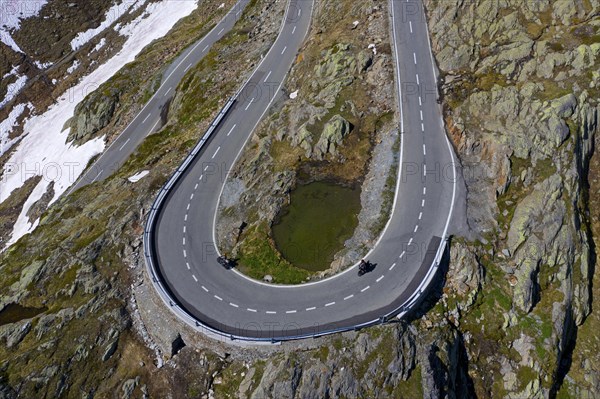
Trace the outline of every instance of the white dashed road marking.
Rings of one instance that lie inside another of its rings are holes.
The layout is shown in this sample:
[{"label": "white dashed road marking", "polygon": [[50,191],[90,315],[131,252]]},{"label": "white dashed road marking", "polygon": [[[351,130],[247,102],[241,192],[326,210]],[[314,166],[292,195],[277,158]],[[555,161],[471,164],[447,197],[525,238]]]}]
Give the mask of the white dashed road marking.
[{"label": "white dashed road marking", "polygon": [[379,278],[377,278],[376,282],[380,282],[384,277],[384,275],[380,276]]},{"label": "white dashed road marking", "polygon": [[219,146],[213,155],[212,158],[213,159],[215,158],[221,147]]},{"label": "white dashed road marking", "polygon": [[327,307],[331,306],[335,304],[335,302],[331,302],[326,304],[325,303],[325,307]]},{"label": "white dashed road marking", "polygon": [[255,98],[252,98],[248,104],[245,109],[247,111],[253,102]]},{"label": "white dashed road marking", "polygon": [[119,149],[120,152],[126,145],[130,140],[130,138],[128,138],[125,142]]},{"label": "white dashed road marking", "polygon": [[274,311],[266,311],[267,314],[275,314],[278,312]]},{"label": "white dashed road marking", "polygon": [[345,297],[344,300],[348,300],[354,297],[354,295],[352,294],[350,295]]},{"label": "white dashed road marking", "polygon": [[209,291],[205,286],[201,286],[201,287],[205,292],[209,292]]},{"label": "white dashed road marking", "polygon": [[272,73],[272,71],[269,71],[265,79],[264,78],[264,82],[268,82],[267,81]]},{"label": "white dashed road marking", "polygon": [[316,309],[316,307],[310,307],[305,309],[307,310],[305,311],[311,311]]},{"label": "white dashed road marking", "polygon": [[250,308],[245,309],[250,312],[256,313],[257,311],[257,310]]},{"label": "white dashed road marking", "polygon": [[412,21],[409,21],[409,24],[410,32],[413,33]]},{"label": "white dashed road marking", "polygon": [[228,137],[233,131],[237,125],[238,124],[234,124],[230,130],[227,134]]},{"label": "white dashed road marking", "polygon": [[149,118],[151,115],[152,114],[148,114],[142,122],[142,124],[146,122]]},{"label": "white dashed road marking", "polygon": [[361,288],[361,292],[364,292],[370,288],[370,286],[368,286],[362,289]]},{"label": "white dashed road marking", "polygon": [[293,314],[298,312],[295,310],[289,310],[291,311],[286,311],[286,314]]},{"label": "white dashed road marking", "polygon": [[390,267],[389,269],[390,271],[393,270],[396,265],[396,263],[393,263]]},{"label": "white dashed road marking", "polygon": [[216,295],[214,295],[214,299],[215,298],[220,301],[224,300],[220,297]]},{"label": "white dashed road marking", "polygon": [[229,305],[236,308],[240,308],[239,307],[237,304],[233,303],[230,302]]},{"label": "white dashed road marking", "polygon": [[198,280],[196,276],[194,275],[192,275],[192,276],[196,283],[197,281],[198,283]]}]

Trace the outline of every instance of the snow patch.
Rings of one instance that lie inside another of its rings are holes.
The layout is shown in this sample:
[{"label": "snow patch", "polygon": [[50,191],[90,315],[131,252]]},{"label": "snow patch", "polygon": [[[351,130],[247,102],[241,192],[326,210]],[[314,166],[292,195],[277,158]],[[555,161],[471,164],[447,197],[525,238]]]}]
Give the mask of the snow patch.
[{"label": "snow patch", "polygon": [[369,44],[368,47],[370,49],[372,49],[374,55],[377,55],[377,49],[375,44]]},{"label": "snow patch", "polygon": [[80,61],[76,59],[72,64],[67,70],[68,75],[69,74],[72,74],[79,66],[80,65]]},{"label": "snow patch", "polygon": [[14,75],[17,76],[17,80],[7,86],[7,92],[5,97],[0,103],[0,108],[1,108],[13,99],[21,90],[25,85],[28,79],[26,75],[20,76],[15,73]]},{"label": "snow patch", "polygon": [[[0,203],[6,200],[14,190],[22,186],[28,178],[38,175],[43,178],[34,189],[30,198],[38,199],[47,191],[49,183],[54,182],[54,195],[49,204],[56,201],[79,177],[92,157],[102,152],[105,148],[104,137],[91,140],[79,146],[66,142],[70,128],[62,129],[73,115],[76,106],[83,98],[109,79],[126,64],[132,61],[140,51],[154,40],[163,36],[182,18],[188,15],[197,8],[197,0],[184,0],[178,1],[164,0],[149,5],[143,14],[122,28],[120,32],[127,37],[122,49],[114,56],[91,73],[81,79],[77,85],[67,91],[43,114],[29,118],[25,123],[23,137],[16,150],[4,165],[4,171],[0,184]],[[30,224],[28,220],[20,217],[14,229],[9,245],[15,242],[21,237],[35,229],[36,223]],[[26,215],[30,207],[35,201],[28,199],[20,214]]]},{"label": "snow patch", "polygon": [[100,33],[109,27],[130,10],[133,11],[140,7],[146,0],[137,0],[133,1],[123,1],[119,4],[115,4],[105,13],[103,21],[101,22],[99,26],[80,33],[71,41],[71,47],[74,52],[87,43],[98,34]]},{"label": "snow patch", "polygon": [[0,41],[7,45],[15,51],[23,54],[23,52],[11,36],[11,33],[19,29],[21,20],[36,16],[48,1],[49,0],[2,0],[0,3]]},{"label": "snow patch", "polygon": [[145,171],[142,171],[129,177],[128,180],[133,183],[135,183],[137,182],[149,174],[149,171],[147,170],[143,170]]},{"label": "snow patch", "polygon": [[104,38],[102,38],[99,42],[90,53],[90,54],[99,50],[106,44],[106,39]]},{"label": "snow patch", "polygon": [[34,66],[35,64],[37,68],[41,70],[44,70],[52,66],[53,64],[52,62],[42,63],[39,61],[34,61]]},{"label": "snow patch", "polygon": [[46,185],[38,184],[24,203],[23,207],[13,227],[12,235],[6,245],[8,247],[16,242],[19,238],[35,229],[39,223],[39,218],[32,223],[29,220],[27,214],[33,205],[40,200],[48,188]]},{"label": "snow patch", "polygon": [[14,106],[7,118],[0,122],[0,157],[11,147],[15,140],[10,140],[9,137],[17,123],[17,119],[23,114],[25,108],[29,108],[31,112],[34,109],[31,103],[25,103]]},{"label": "snow patch", "polygon": [[293,92],[292,92],[289,97],[291,98],[289,99],[293,99],[297,98],[298,94],[298,90],[297,90]]}]

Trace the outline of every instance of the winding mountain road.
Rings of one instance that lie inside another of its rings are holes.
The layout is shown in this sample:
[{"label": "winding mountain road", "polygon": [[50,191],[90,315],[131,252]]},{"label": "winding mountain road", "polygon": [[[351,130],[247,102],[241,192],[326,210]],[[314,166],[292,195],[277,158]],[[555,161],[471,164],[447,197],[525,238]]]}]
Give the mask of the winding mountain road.
[{"label": "winding mountain road", "polygon": [[314,0],[290,0],[278,39],[243,88],[233,105],[218,123],[209,138],[203,140],[159,196],[149,218],[145,239],[147,263],[155,286],[165,302],[186,322],[210,334],[238,339],[275,341],[320,335],[370,325],[408,311],[433,278],[444,250],[456,194],[456,168],[453,152],[442,122],[442,108],[437,102],[437,79],[423,6],[420,0],[390,0],[401,137],[400,168],[392,215],[380,239],[368,255],[368,259],[377,265],[374,271],[362,277],[357,277],[356,266],[328,279],[296,286],[278,286],[252,280],[234,270],[225,270],[216,261],[218,251],[215,246],[214,225],[220,195],[230,166],[234,164],[252,133],[275,99],[282,95],[281,86],[310,28]]},{"label": "winding mountain road", "polygon": [[80,177],[70,189],[69,193],[89,184],[106,179],[119,169],[149,134],[153,133],[162,126],[162,115],[174,94],[177,86],[190,69],[200,62],[215,43],[226,35],[240,18],[246,6],[251,0],[239,0],[215,26],[203,37],[180,54],[165,71],[161,84],[152,97],[130,123],[110,145]]}]

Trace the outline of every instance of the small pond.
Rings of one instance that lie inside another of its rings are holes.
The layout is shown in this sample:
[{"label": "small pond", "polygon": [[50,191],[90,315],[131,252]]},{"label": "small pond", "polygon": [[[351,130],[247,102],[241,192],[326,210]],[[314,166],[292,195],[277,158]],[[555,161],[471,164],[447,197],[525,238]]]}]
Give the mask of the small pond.
[{"label": "small pond", "polygon": [[25,307],[15,303],[11,303],[6,306],[0,313],[0,326],[7,324],[14,323],[26,319],[32,318],[43,312],[47,310],[45,307],[41,308]]},{"label": "small pond", "polygon": [[358,223],[357,215],[360,211],[360,189],[355,189],[328,182],[314,182],[306,185],[301,185],[291,193],[291,200],[290,205],[282,210],[277,222],[272,229],[273,237],[277,248],[286,259],[295,266],[311,271],[327,270],[335,254],[344,247],[344,242],[352,236]]}]

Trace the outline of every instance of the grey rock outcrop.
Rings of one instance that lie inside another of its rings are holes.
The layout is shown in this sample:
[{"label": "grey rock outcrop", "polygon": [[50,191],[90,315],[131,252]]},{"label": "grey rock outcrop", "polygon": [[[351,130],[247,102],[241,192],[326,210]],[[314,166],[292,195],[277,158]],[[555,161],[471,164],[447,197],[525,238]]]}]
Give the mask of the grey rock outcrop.
[{"label": "grey rock outcrop", "polygon": [[340,115],[334,115],[325,125],[318,142],[315,146],[314,151],[315,155],[319,160],[323,159],[326,155],[330,154],[334,156],[338,154],[337,147],[341,144],[344,137],[350,133],[350,123]]},{"label": "grey rock outcrop", "polygon": [[31,330],[32,324],[30,320],[27,320],[22,322],[18,323],[7,324],[3,326],[0,326],[0,342],[4,342],[7,348],[11,348],[19,344]]},{"label": "grey rock outcrop", "polygon": [[116,108],[119,102],[120,92],[114,89],[107,89],[103,91],[96,90],[85,98],[82,102],[78,104],[75,110],[75,114],[71,122],[71,129],[68,136],[68,141],[74,141],[78,143],[84,142],[93,137],[98,132],[112,122]]}]

